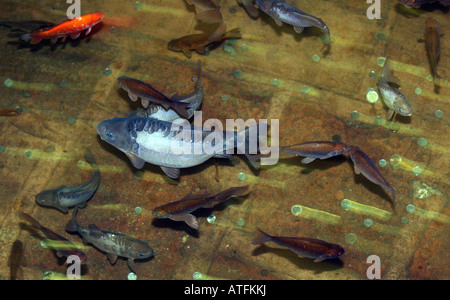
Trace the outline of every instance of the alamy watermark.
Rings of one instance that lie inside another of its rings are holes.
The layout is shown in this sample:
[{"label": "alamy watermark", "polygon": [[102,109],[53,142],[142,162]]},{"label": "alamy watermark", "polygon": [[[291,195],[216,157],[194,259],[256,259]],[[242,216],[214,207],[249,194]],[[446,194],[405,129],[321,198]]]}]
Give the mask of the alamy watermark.
[{"label": "alamy watermark", "polygon": [[366,0],[366,3],[371,4],[366,13],[367,17],[368,18],[372,20],[375,19],[381,19],[381,0]]},{"label": "alamy watermark", "polygon": [[367,258],[366,262],[367,264],[371,264],[367,270],[366,273],[367,278],[372,280],[373,279],[381,279],[381,260],[379,256],[375,255],[371,255]]},{"label": "alamy watermark", "polygon": [[67,18],[70,19],[79,18],[81,15],[81,0],[66,0],[67,5],[68,4],[71,4],[68,8],[66,12]]}]

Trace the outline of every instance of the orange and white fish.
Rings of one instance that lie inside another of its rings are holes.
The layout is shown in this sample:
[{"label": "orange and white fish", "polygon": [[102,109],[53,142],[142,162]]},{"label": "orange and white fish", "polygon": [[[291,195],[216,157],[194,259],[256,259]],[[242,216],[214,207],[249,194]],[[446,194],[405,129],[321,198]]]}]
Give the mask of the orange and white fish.
[{"label": "orange and white fish", "polygon": [[31,39],[31,44],[36,44],[45,39],[50,39],[52,43],[56,43],[59,38],[64,42],[69,35],[73,39],[77,39],[81,34],[82,31],[86,30],[86,36],[91,32],[92,27],[101,22],[104,18],[104,14],[100,12],[93,12],[95,13],[85,14],[73,19],[66,20],[52,27],[38,30],[38,31],[22,35],[21,38],[23,40],[27,40]]}]

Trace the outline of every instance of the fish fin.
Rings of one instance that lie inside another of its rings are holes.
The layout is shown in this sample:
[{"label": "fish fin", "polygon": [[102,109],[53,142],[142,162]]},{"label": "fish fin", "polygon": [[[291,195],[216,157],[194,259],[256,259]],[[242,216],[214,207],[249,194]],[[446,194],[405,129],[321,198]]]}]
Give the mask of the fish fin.
[{"label": "fish fin", "polygon": [[107,258],[111,264],[112,265],[114,265],[116,262],[118,258],[118,256],[108,253],[107,256]]},{"label": "fish fin", "polygon": [[252,242],[253,245],[258,245],[262,243],[268,242],[272,240],[272,238],[271,236],[267,234],[259,228],[257,226],[258,235]]},{"label": "fish fin", "polygon": [[198,47],[194,50],[198,51],[196,52],[200,54],[205,54],[206,52],[206,48],[203,46],[199,47]]},{"label": "fish fin", "polygon": [[186,49],[182,49],[183,54],[188,58],[191,58],[192,56],[192,52],[190,50]]},{"label": "fish fin", "polygon": [[357,175],[361,174],[361,173],[357,166],[355,164],[354,166],[354,170]]},{"label": "fish fin", "polygon": [[389,109],[387,112],[386,116],[387,120],[391,120],[393,117],[395,113],[396,112],[392,109]]},{"label": "fish fin", "polygon": [[306,164],[308,164],[314,161],[316,158],[312,157],[306,157],[302,159],[301,162],[301,163]]},{"label": "fish fin", "polygon": [[66,207],[64,207],[60,205],[56,205],[55,207],[65,214],[68,213],[69,209]]},{"label": "fish fin", "polygon": [[54,38],[49,41],[51,41],[51,45],[52,43],[53,45],[57,43],[58,39],[59,38]]},{"label": "fish fin", "polygon": [[94,238],[101,238],[99,237],[103,236],[103,232],[94,224],[90,224],[89,226],[88,224],[89,234],[89,235],[93,237]]},{"label": "fish fin", "polygon": [[23,273],[24,275],[22,268],[18,268],[17,271],[16,276],[16,280],[24,280],[24,276]]},{"label": "fish fin", "polygon": [[393,75],[393,69],[392,71],[391,61],[390,57],[387,57],[385,61],[384,67],[382,73],[382,77],[389,83],[393,83],[399,86],[400,86],[400,81],[397,77]]},{"label": "fish fin", "polygon": [[172,216],[168,218],[174,221],[181,221],[185,222],[188,226],[196,230],[200,229],[199,228],[198,221],[196,217],[191,214],[185,214],[187,215]]},{"label": "fish fin", "polygon": [[89,35],[90,31],[91,33],[92,27],[89,27],[86,31],[85,35],[87,35],[85,36]]},{"label": "fish fin", "polygon": [[302,33],[304,29],[304,27],[302,27],[294,26],[294,31],[297,33]]},{"label": "fish fin", "polygon": [[261,155],[257,154],[252,155],[248,153],[245,153],[245,155],[248,160],[253,168],[256,170],[260,169],[261,166],[259,161],[261,157]]},{"label": "fish fin", "polygon": [[149,104],[150,106],[150,101],[146,99],[142,98],[141,99],[141,103],[142,105],[145,109],[148,108]]},{"label": "fish fin", "polygon": [[[213,10],[205,10],[198,13],[197,12],[196,19],[205,23],[210,24],[223,23],[223,19],[222,15],[220,11],[220,7],[218,6]],[[219,35],[222,35],[223,31],[222,33]]]},{"label": "fish fin", "polygon": [[130,160],[134,167],[138,169],[142,169],[144,167],[145,163],[146,162],[142,159],[138,157],[133,154],[129,153],[126,153],[127,156]]},{"label": "fish fin", "polygon": [[81,32],[77,32],[79,33],[75,33],[70,35],[72,39],[76,39],[80,36]]},{"label": "fish fin", "polygon": [[189,118],[189,114],[186,108],[188,105],[185,104],[180,102],[176,102],[173,107],[177,113],[181,115],[183,117],[187,119]]},{"label": "fish fin", "polygon": [[36,44],[42,41],[43,39],[42,37],[34,35],[29,34],[25,34],[20,37],[23,40],[30,40],[31,38],[31,44]]},{"label": "fish fin", "polygon": [[224,34],[226,31],[226,23],[225,23],[222,18],[222,21],[219,26],[215,31],[208,39],[209,42],[213,42],[221,39]]},{"label": "fish fin", "polygon": [[61,41],[63,43],[66,41],[67,37],[68,36],[64,36]]},{"label": "fish fin", "polygon": [[85,208],[87,205],[87,201],[85,202],[79,203],[78,206],[80,208]]},{"label": "fish fin", "polygon": [[129,91],[128,95],[131,100],[131,101],[136,102],[138,100],[138,96],[130,92]]},{"label": "fish fin", "polygon": [[161,166],[161,168],[165,174],[169,177],[173,179],[175,179],[179,178],[180,174],[180,169],[176,168],[172,168],[166,167]]},{"label": "fish fin", "polygon": [[283,25],[283,22],[279,20],[274,18],[275,23],[280,27],[284,26]]},{"label": "fish fin", "polygon": [[128,266],[131,271],[136,274],[136,265],[133,259],[132,258],[128,258],[127,263]]},{"label": "fish fin", "polygon": [[318,263],[324,261],[324,259],[320,258],[318,258],[313,261],[316,263]]},{"label": "fish fin", "polygon": [[235,28],[225,33],[221,38],[222,39],[238,39],[242,38],[241,31],[240,33],[240,28]]}]

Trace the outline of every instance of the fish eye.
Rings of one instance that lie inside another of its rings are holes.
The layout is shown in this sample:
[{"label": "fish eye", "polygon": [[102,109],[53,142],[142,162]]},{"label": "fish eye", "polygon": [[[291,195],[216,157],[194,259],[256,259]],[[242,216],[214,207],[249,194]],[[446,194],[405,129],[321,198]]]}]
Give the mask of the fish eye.
[{"label": "fish eye", "polygon": [[138,256],[141,258],[145,258],[146,257],[146,253],[142,252],[138,253]]},{"label": "fish eye", "polygon": [[113,139],[114,136],[113,135],[111,131],[107,131],[109,132],[106,132],[106,136],[111,139]]}]

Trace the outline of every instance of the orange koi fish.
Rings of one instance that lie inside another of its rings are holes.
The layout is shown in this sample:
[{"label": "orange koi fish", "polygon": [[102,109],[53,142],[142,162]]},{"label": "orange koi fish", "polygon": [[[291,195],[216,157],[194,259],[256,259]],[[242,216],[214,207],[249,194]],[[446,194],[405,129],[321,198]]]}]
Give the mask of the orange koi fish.
[{"label": "orange koi fish", "polygon": [[80,17],[63,21],[63,22],[52,27],[39,30],[38,31],[22,35],[21,38],[23,40],[31,40],[31,44],[36,44],[45,39],[50,39],[53,44],[56,43],[59,38],[64,42],[69,35],[73,39],[77,39],[81,34],[82,31],[86,30],[86,36],[91,32],[92,27],[101,22],[104,18],[104,14],[100,12],[93,13],[82,15]]}]

